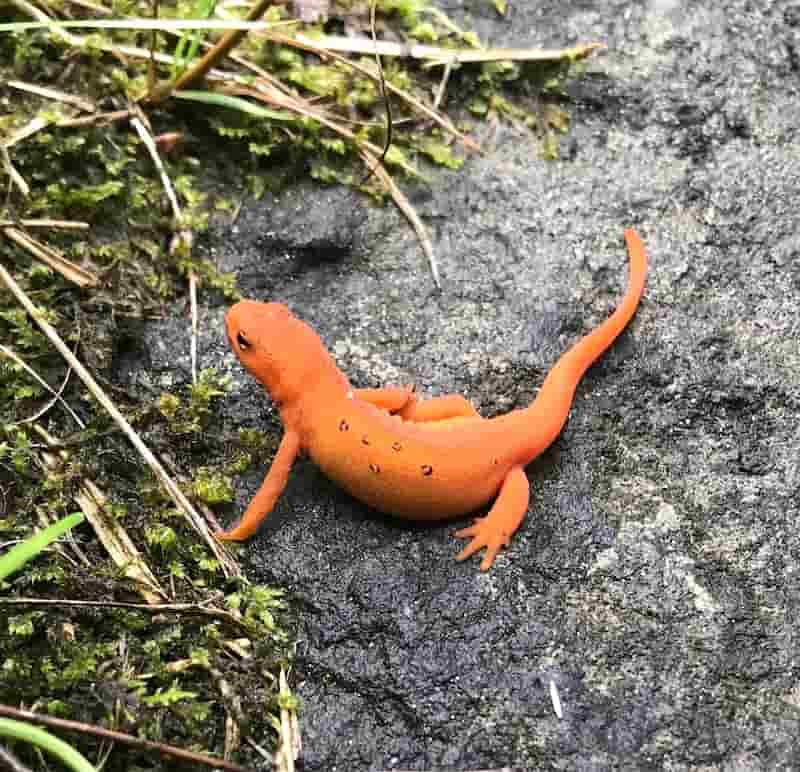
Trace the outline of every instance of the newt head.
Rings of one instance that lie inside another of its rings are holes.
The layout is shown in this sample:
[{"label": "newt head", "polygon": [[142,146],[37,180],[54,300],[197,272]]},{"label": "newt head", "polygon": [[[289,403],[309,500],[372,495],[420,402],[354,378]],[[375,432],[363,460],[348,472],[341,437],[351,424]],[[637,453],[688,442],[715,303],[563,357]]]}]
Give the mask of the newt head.
[{"label": "newt head", "polygon": [[265,303],[243,299],[228,310],[225,319],[226,332],[230,344],[242,364],[269,392],[276,402],[283,404],[294,400],[314,381],[315,369],[320,370],[320,364],[329,359],[320,339],[310,327],[293,315],[285,305],[278,303]]}]

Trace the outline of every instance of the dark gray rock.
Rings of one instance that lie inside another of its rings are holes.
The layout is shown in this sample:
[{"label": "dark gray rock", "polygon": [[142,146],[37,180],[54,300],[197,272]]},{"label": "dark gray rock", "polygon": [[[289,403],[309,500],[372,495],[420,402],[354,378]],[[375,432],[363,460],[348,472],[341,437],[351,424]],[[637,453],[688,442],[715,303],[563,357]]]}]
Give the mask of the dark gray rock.
[{"label": "dark gray rock", "polygon": [[[300,620],[294,686],[303,697],[304,770],[475,769],[793,769],[800,765],[800,581],[799,490],[800,304],[799,5],[738,0],[718,5],[689,0],[513,3],[508,19],[499,19],[487,3],[450,1],[445,9],[472,21],[493,44],[550,45],[600,39],[610,46],[571,87],[573,117],[567,161],[539,161],[536,140],[506,126],[491,135],[489,156],[470,160],[461,173],[437,173],[413,201],[432,230],[445,290],[437,296],[411,231],[393,209],[375,210],[345,191],[301,187],[271,202],[247,206],[233,233],[220,233],[210,253],[222,269],[238,271],[249,296],[282,300],[315,326],[357,386],[414,382],[427,394],[463,392],[488,415],[528,403],[558,355],[610,313],[627,279],[622,227],[633,224],[644,237],[653,261],[645,299],[632,326],[583,380],[564,434],[528,471],[534,492],[530,511],[508,551],[485,576],[473,561],[456,565],[452,525],[421,527],[377,516],[327,482],[307,461],[299,463],[273,517],[246,549],[253,577],[288,587]],[[267,403],[225,347],[219,307],[204,313],[203,356],[233,373],[237,383],[225,421],[272,431]],[[173,352],[150,353],[152,366],[183,367]],[[264,471],[241,480],[240,503],[244,507]],[[551,707],[550,684],[560,692],[563,719]]]}]

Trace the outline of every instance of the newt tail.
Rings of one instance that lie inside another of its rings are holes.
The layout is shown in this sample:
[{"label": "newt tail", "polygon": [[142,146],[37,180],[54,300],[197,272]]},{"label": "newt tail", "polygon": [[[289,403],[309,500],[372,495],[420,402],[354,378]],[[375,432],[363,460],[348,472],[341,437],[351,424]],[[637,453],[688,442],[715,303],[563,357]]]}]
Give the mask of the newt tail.
[{"label": "newt tail", "polygon": [[607,350],[624,329],[635,313],[643,293],[647,268],[647,260],[643,241],[633,229],[625,229],[624,234],[630,261],[630,274],[627,290],[621,302],[612,315],[563,354],[547,375],[535,400],[523,411],[526,423],[530,428],[522,443],[524,447],[521,463],[525,466],[543,452],[558,437],[569,415],[576,388],[587,369]]}]

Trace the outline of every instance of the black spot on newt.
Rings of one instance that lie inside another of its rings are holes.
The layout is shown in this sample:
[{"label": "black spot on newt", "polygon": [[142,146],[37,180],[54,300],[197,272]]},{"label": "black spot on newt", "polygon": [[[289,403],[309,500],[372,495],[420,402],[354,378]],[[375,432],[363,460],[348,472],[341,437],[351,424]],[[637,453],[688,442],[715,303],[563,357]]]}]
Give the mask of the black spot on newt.
[{"label": "black spot on newt", "polygon": [[400,452],[401,451],[403,446],[400,442],[396,441],[392,443],[392,450],[396,452]]},{"label": "black spot on newt", "polygon": [[345,419],[342,419],[339,424],[339,431],[341,432],[345,432],[349,430],[349,425]]},{"label": "black spot on newt", "polygon": [[369,466],[370,471],[371,471],[375,474],[380,474],[380,467],[376,464],[371,463]]},{"label": "black spot on newt", "polygon": [[364,434],[361,441],[363,445],[369,446],[370,444],[369,438],[365,435]]},{"label": "black spot on newt", "polygon": [[428,465],[423,465],[421,468],[424,476],[431,476],[433,472],[433,470],[432,466]]}]

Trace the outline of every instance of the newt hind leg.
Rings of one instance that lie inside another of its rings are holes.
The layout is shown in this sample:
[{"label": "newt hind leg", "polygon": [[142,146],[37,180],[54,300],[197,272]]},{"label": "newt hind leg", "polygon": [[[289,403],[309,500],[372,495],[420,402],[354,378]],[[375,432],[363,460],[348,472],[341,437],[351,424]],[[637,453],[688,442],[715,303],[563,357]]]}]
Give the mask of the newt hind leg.
[{"label": "newt hind leg", "polygon": [[400,417],[405,421],[417,423],[432,423],[463,418],[482,418],[477,410],[466,398],[458,394],[445,395],[425,400],[418,397],[413,386],[369,388],[356,389],[353,393],[356,398],[369,403],[378,408]]},{"label": "newt hind leg", "polygon": [[482,418],[473,404],[461,395],[457,394],[449,394],[425,400],[411,400],[396,413],[404,420],[419,423],[428,423],[460,418]]},{"label": "newt hind leg", "polygon": [[378,408],[386,410],[391,414],[395,414],[416,401],[415,386],[400,386],[398,387],[366,388],[357,389],[353,392],[355,397],[371,404]]},{"label": "newt hind leg", "polygon": [[486,572],[492,565],[501,548],[509,545],[512,536],[518,528],[527,511],[530,498],[530,486],[522,466],[516,466],[511,469],[503,482],[498,495],[487,516],[475,519],[473,525],[459,530],[454,533],[457,538],[472,539],[456,557],[457,561],[462,561],[485,547],[486,550],[479,569]]}]

